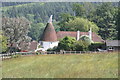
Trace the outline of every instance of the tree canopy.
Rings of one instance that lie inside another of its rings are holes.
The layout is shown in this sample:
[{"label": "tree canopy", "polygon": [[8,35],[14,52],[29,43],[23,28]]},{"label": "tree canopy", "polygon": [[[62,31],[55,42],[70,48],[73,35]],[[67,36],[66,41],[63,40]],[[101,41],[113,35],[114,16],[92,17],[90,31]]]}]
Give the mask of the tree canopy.
[{"label": "tree canopy", "polygon": [[89,31],[89,30],[91,27],[93,32],[98,32],[99,28],[98,27],[95,23],[83,18],[77,18],[79,17],[75,18],[74,20],[71,20],[65,24],[66,30],[71,31],[78,31],[78,30],[82,32],[86,32]]},{"label": "tree canopy", "polygon": [[76,41],[74,38],[66,36],[67,37],[65,37],[61,40],[60,41],[58,45],[58,50],[69,50],[67,51],[71,50],[74,50],[75,48],[74,44]]},{"label": "tree canopy", "polygon": [[[77,27],[76,29],[76,27],[74,28],[73,24],[69,23],[70,22],[74,21],[77,18],[81,18],[82,21],[84,18],[84,25],[88,24],[87,23],[87,21],[85,23],[85,20],[87,20],[91,22],[94,23],[90,25],[96,24],[99,28],[98,33],[102,38],[106,40],[107,39],[116,39],[119,37],[117,33],[118,33],[119,27],[117,27],[119,24],[119,19],[118,2],[101,2],[103,3],[95,2],[66,2],[60,3],[62,2],[49,3],[45,2],[35,3],[23,3],[25,2],[17,3],[13,3],[9,2],[5,3],[3,1],[2,5],[3,3],[2,11],[2,15],[8,17],[12,18],[23,17],[27,18],[28,20],[32,22],[31,28],[29,34],[30,37],[35,40],[38,40],[38,33],[40,36],[43,30],[41,29],[44,27],[40,26],[39,28],[41,28],[39,34],[38,31],[34,26],[36,25],[37,27],[39,23],[43,23],[45,25],[48,20],[50,15],[52,14],[54,19],[53,22],[55,21],[55,27],[56,31],[63,30],[61,31],[66,31],[70,30],[75,31],[79,28]],[[88,31],[88,29],[89,28],[86,28],[87,30],[84,31]],[[32,34],[36,35],[34,36],[30,35]],[[68,23],[71,25],[66,24]],[[33,32],[35,31],[36,33]],[[59,24],[56,24],[57,23]],[[35,28],[32,28],[33,27]]]},{"label": "tree canopy", "polygon": [[6,51],[8,47],[7,44],[8,44],[7,41],[7,37],[2,34],[4,33],[0,32],[0,41],[1,45],[0,43],[0,49],[1,49],[3,50],[0,50],[0,54],[2,52],[5,52]]},{"label": "tree canopy", "polygon": [[[10,49],[11,48],[13,43],[18,43],[22,41],[27,41],[27,42],[31,40],[31,39],[32,38],[28,37],[28,33],[30,26],[30,22],[25,18],[3,18],[2,21],[2,30],[4,33],[4,34],[7,38],[8,44],[10,44]],[[10,51],[11,49],[8,50]]]}]

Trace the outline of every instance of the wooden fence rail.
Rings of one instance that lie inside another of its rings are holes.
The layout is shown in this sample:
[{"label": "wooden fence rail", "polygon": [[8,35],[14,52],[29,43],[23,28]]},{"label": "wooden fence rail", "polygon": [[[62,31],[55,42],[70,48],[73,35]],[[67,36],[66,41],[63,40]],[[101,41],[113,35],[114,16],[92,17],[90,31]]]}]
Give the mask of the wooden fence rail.
[{"label": "wooden fence rail", "polygon": [[[54,51],[46,51],[48,52],[43,52],[40,54],[79,54],[92,53],[100,53],[102,52],[96,51],[62,51],[58,52]],[[14,53],[0,54],[0,57],[3,59],[10,58],[15,55],[36,55],[38,53],[32,52],[14,52]]]}]

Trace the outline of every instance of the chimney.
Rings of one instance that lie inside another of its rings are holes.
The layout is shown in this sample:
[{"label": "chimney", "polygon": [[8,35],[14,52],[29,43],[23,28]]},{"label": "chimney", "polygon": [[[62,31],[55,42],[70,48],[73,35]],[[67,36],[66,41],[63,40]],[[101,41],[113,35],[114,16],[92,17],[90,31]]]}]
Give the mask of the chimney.
[{"label": "chimney", "polygon": [[89,37],[91,41],[92,39],[92,28],[90,28],[89,33]]},{"label": "chimney", "polygon": [[77,34],[77,42],[79,40],[80,36],[80,31],[78,29]]}]

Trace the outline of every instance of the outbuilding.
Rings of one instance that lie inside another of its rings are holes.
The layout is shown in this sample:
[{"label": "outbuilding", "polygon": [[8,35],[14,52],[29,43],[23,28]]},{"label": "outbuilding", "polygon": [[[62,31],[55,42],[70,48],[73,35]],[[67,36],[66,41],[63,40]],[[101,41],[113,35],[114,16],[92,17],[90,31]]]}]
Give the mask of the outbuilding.
[{"label": "outbuilding", "polygon": [[120,52],[120,40],[106,40],[106,42],[107,50],[118,51],[119,50]]}]

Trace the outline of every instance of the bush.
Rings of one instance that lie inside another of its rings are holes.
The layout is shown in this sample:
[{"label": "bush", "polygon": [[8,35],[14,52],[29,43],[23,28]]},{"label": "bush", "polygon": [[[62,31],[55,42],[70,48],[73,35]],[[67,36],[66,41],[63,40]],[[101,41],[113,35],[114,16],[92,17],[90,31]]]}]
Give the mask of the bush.
[{"label": "bush", "polygon": [[92,51],[97,51],[98,47],[100,49],[106,49],[106,47],[105,43],[91,43],[93,44],[89,45],[89,50]]},{"label": "bush", "polygon": [[40,52],[36,52],[36,55],[42,54]]},{"label": "bush", "polygon": [[47,51],[57,51],[57,47],[55,45],[55,47],[47,49]]},{"label": "bush", "polygon": [[20,54],[15,54],[17,55],[12,55],[11,58],[16,58],[20,57]]},{"label": "bush", "polygon": [[82,40],[78,41],[77,41],[75,45],[75,50],[78,51],[88,51],[89,49],[88,50],[89,43],[86,42]]},{"label": "bush", "polygon": [[65,37],[59,42],[57,50],[66,50],[70,51],[71,50],[75,50],[75,45],[74,45],[76,42],[75,38],[69,37],[67,36]]},{"label": "bush", "polygon": [[84,41],[90,45],[93,41],[90,39],[88,35],[82,35],[80,38],[80,40]]}]

